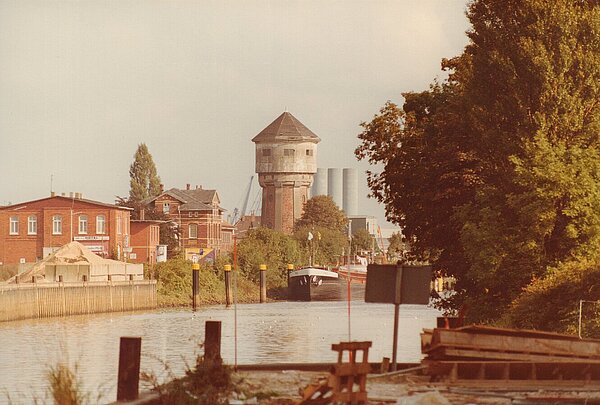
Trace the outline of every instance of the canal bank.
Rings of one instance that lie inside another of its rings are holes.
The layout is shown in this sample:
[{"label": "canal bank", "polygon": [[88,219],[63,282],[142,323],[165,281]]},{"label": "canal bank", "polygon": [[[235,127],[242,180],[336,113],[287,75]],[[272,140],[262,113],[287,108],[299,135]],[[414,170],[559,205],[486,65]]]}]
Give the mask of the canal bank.
[{"label": "canal bank", "polygon": [[[176,375],[183,375],[186,360],[190,365],[202,350],[199,346],[204,336],[205,320],[217,320],[222,322],[222,354],[226,364],[299,363],[335,362],[335,354],[331,352],[331,344],[348,340],[347,302],[275,302],[265,304],[239,304],[236,309],[219,306],[202,307],[195,314],[189,310],[162,310],[138,313],[117,313],[12,322],[1,326],[0,333],[0,358],[15,360],[0,364],[0,392],[9,392],[16,403],[25,403],[32,396],[43,397],[47,387],[46,373],[48,368],[60,362],[76,365],[85,392],[99,393],[104,403],[115,400],[119,337],[124,336],[142,336],[141,371],[154,372],[165,380],[169,379],[164,364]],[[373,342],[370,359],[377,361],[390,356],[392,348],[393,305],[351,302],[351,340],[369,340]],[[427,306],[401,306],[398,355],[398,362],[417,362],[421,360],[419,334],[422,329],[434,327],[439,312]],[[237,345],[235,322],[237,315]]]}]

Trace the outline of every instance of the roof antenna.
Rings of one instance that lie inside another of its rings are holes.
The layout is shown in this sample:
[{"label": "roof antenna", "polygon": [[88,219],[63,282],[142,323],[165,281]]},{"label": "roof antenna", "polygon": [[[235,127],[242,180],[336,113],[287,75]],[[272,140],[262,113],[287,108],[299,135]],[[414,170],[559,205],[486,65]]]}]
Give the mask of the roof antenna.
[{"label": "roof antenna", "polygon": [[285,111],[283,112],[288,112],[287,106],[285,106]]}]

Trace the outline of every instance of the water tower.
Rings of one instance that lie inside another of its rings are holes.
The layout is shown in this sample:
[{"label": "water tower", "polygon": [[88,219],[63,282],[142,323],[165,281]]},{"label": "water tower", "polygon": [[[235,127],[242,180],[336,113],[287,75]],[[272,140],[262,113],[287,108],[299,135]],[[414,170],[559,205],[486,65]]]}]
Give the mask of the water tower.
[{"label": "water tower", "polygon": [[309,189],[313,181],[313,177],[317,170],[317,148],[320,138],[300,122],[290,112],[284,112],[262,131],[252,139],[256,146],[256,169],[259,179],[259,184],[263,188],[262,201],[261,222],[263,226],[288,233],[293,231],[294,222],[302,215],[304,204],[309,197]]}]

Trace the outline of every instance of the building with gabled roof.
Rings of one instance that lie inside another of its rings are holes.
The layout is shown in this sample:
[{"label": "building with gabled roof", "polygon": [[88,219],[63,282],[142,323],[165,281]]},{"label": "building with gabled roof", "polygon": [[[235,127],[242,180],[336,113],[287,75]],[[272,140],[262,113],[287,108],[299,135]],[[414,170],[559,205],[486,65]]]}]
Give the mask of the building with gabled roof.
[{"label": "building with gabled roof", "polygon": [[216,190],[207,190],[198,185],[192,189],[188,183],[185,189],[172,188],[161,192],[158,196],[148,198],[142,201],[143,206],[164,214],[172,221],[178,225],[180,230],[180,246],[184,251],[188,259],[194,254],[204,256],[213,251],[219,252],[224,248],[222,240],[223,208],[220,207],[220,199]]},{"label": "building with gabled roof", "polygon": [[0,207],[0,264],[21,264],[34,263],[44,258],[62,246],[72,241],[79,242],[95,253],[103,257],[121,260],[127,259],[130,248],[130,214],[132,209],[82,198],[81,193],[71,193],[69,197],[52,193],[50,197]]}]

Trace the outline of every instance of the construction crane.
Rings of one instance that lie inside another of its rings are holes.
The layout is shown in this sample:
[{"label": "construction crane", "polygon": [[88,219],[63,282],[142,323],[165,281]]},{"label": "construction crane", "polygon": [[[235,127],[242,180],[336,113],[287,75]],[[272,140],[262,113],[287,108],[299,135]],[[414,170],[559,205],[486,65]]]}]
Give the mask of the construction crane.
[{"label": "construction crane", "polygon": [[246,189],[245,195],[242,206],[241,211],[237,208],[238,207],[234,208],[230,223],[235,226],[245,215],[252,187],[254,175],[250,177],[250,180]]}]

